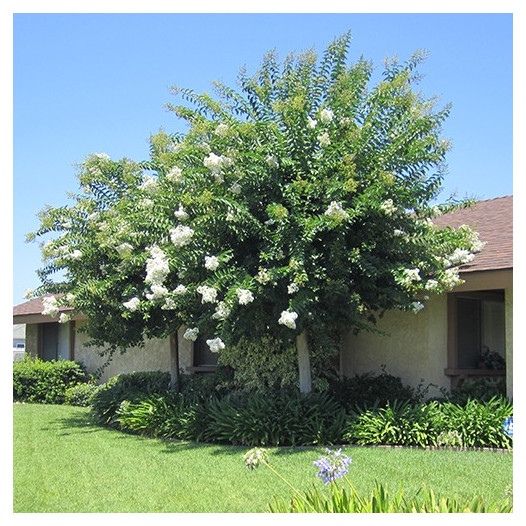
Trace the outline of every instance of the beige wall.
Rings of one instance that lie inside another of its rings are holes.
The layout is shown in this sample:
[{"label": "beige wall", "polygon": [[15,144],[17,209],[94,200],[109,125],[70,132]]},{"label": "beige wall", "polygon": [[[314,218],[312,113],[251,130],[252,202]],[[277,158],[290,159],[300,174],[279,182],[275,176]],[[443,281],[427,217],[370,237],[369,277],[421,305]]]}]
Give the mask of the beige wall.
[{"label": "beige wall", "polygon": [[[417,387],[423,379],[423,387],[433,383],[438,387],[430,388],[428,396],[440,395],[440,387],[449,390],[451,386],[450,378],[443,373],[447,365],[448,334],[447,313],[447,295],[431,297],[425,308],[416,314],[407,312],[395,311],[388,312],[376,327],[386,334],[361,333],[357,337],[351,334],[347,337],[342,354],[342,371],[345,376],[352,376],[369,372],[381,373],[381,366],[385,364],[387,373],[400,377],[404,383]],[[481,272],[462,275],[466,282],[453,291],[467,291],[505,289],[506,326],[506,357],[507,369],[506,373],[508,397],[512,399],[513,377],[513,293],[512,270]]]},{"label": "beige wall", "polygon": [[[104,369],[99,382],[104,383],[110,378],[119,374],[137,371],[170,371],[170,349],[169,338],[147,340],[143,348],[130,348],[123,354],[115,353],[110,363]],[[107,357],[101,357],[97,352],[97,348],[86,346],[89,338],[86,334],[76,331],[75,340],[75,361],[83,363],[89,372],[95,373],[105,362]],[[183,331],[179,332],[179,364],[181,369],[185,370],[187,366],[192,364],[193,356],[193,343],[183,339],[181,335]],[[81,327],[86,322],[78,321],[77,328]]]},{"label": "beige wall", "polygon": [[440,388],[450,389],[450,379],[443,373],[447,363],[447,299],[445,295],[431,297],[425,308],[417,313],[394,311],[389,312],[379,321],[377,328],[383,330],[385,334],[362,333],[357,336],[349,335],[342,356],[342,367],[344,376],[352,376],[369,372],[381,373],[381,366],[385,364],[387,373],[401,378],[403,383],[416,387],[423,381],[424,388],[431,383],[437,386],[429,389],[429,396],[440,395]]}]

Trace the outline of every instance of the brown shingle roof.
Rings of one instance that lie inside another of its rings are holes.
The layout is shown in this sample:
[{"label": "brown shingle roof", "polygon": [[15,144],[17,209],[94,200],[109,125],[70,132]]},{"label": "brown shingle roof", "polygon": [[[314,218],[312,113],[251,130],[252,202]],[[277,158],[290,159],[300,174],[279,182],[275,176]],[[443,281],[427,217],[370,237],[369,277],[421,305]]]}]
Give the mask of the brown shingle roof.
[{"label": "brown shingle roof", "polygon": [[[26,302],[13,307],[13,316],[32,315],[37,314],[41,314],[44,308],[42,298],[35,298]],[[72,310],[72,307],[60,307],[59,310],[60,312],[64,312]],[[49,294],[45,296],[50,296]]]},{"label": "brown shingle roof", "polygon": [[479,238],[486,243],[481,252],[477,254],[472,262],[460,269],[464,272],[509,269],[513,268],[513,196],[507,196],[476,202],[473,206],[445,214],[435,219],[435,224],[444,227],[449,226],[457,228],[462,225],[468,225],[479,234]]}]

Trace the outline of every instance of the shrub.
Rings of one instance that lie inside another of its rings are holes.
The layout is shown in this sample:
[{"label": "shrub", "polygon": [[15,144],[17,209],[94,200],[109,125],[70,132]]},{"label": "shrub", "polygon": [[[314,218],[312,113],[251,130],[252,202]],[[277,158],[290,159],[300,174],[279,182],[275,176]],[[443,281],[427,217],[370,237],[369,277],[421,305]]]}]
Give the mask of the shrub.
[{"label": "shrub", "polygon": [[376,374],[371,372],[331,382],[330,391],[334,398],[339,401],[342,405],[348,409],[358,406],[364,408],[375,405],[378,406],[384,406],[390,402],[397,400],[408,400],[415,401],[419,398],[416,392],[412,387],[403,384],[400,378],[389,374],[383,369],[382,374]]},{"label": "shrub", "polygon": [[161,371],[153,371],[149,372],[137,372],[121,374],[110,379],[107,383],[100,387],[94,395],[92,401],[92,409],[93,413],[99,422],[111,426],[119,427],[119,422],[117,416],[117,412],[123,401],[134,401],[155,393],[164,393],[168,392],[170,385],[170,373]]},{"label": "shrub", "polygon": [[76,406],[87,407],[91,405],[93,397],[100,387],[92,383],[82,383],[84,384],[79,384],[66,389],[65,394],[65,404]]},{"label": "shrub", "polygon": [[87,382],[89,378],[85,368],[80,364],[73,361],[43,361],[37,358],[33,359],[27,355],[24,360],[13,363],[13,395],[14,401],[20,401],[38,403],[60,404],[64,403],[66,390],[71,387]]},{"label": "shrub", "polygon": [[451,391],[445,398],[446,400],[456,404],[465,405],[469,400],[488,401],[495,397],[506,397],[506,380],[503,378],[477,378],[475,379],[466,379],[462,384]]}]

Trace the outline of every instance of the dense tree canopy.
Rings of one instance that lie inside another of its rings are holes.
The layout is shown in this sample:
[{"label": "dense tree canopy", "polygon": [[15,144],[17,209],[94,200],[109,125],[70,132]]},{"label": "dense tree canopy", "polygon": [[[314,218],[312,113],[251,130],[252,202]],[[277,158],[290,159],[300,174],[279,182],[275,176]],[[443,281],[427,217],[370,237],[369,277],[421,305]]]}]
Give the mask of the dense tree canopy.
[{"label": "dense tree canopy", "polygon": [[[185,338],[205,337],[212,351],[219,351],[243,338],[257,339],[269,334],[288,344],[301,334],[322,342],[343,330],[369,328],[383,310],[396,308],[419,311],[428,294],[449,290],[459,283],[458,267],[471,259],[480,246],[477,236],[468,228],[438,230],[431,221],[441,208],[431,204],[440,190],[449,142],[441,137],[441,127],[451,108],[441,108],[414,89],[419,79],[416,69],[424,54],[418,53],[405,63],[394,60],[386,64],[380,82],[371,88],[372,64],[362,59],[347,65],[349,33],[333,41],[319,61],[314,51],[288,56],[281,64],[274,52],[267,54],[259,70],[250,77],[243,69],[239,75],[239,91],[215,83],[216,98],[186,89],[172,89],[182,104],[168,107],[189,125],[187,133],[171,135],[163,131],[151,137],[151,157],[148,161],[114,160],[103,154],[91,154],[79,168],[80,191],[71,206],[44,209],[36,236],[57,234],[42,245],[46,265],[40,272],[44,285],[34,293],[62,293],[56,303],[69,305],[88,316],[88,331],[94,341],[114,349],[140,344],[145,337],[165,336],[185,325]],[[48,299],[47,312],[56,314],[55,301]],[[59,270],[65,270],[63,280],[51,279]]]}]

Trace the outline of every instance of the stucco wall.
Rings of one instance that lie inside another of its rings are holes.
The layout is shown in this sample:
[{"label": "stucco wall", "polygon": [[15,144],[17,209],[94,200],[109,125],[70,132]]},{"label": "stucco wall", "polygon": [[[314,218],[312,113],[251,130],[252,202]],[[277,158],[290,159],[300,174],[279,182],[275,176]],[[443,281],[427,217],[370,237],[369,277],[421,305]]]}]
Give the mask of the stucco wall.
[{"label": "stucco wall", "polygon": [[430,397],[440,394],[439,388],[450,389],[450,379],[443,373],[447,363],[447,299],[445,295],[432,297],[427,303],[425,308],[417,313],[394,311],[389,312],[379,321],[377,328],[383,330],[386,334],[362,333],[357,336],[349,335],[342,353],[342,367],[345,377],[370,372],[380,373],[382,364],[386,366],[386,372],[401,378],[404,383],[416,387],[423,381],[423,387],[433,383],[438,387],[431,387],[428,393]]},{"label": "stucco wall", "polygon": [[36,357],[38,354],[38,324],[26,324],[26,345],[25,349],[26,353],[27,353],[33,357]]},{"label": "stucco wall", "polygon": [[[125,354],[115,353],[111,362],[104,370],[102,375],[99,381],[102,383],[107,381],[108,379],[121,373],[126,373],[136,371],[154,371],[159,370],[170,371],[170,355],[169,340],[152,339],[146,342],[144,347],[140,348],[129,348]],[[75,342],[75,361],[83,363],[89,372],[94,372],[105,363],[106,358],[100,356],[97,352],[97,348],[86,346],[86,342],[90,340],[86,334],[76,331]],[[77,322],[77,328],[82,326],[84,322]]]}]

